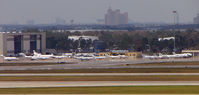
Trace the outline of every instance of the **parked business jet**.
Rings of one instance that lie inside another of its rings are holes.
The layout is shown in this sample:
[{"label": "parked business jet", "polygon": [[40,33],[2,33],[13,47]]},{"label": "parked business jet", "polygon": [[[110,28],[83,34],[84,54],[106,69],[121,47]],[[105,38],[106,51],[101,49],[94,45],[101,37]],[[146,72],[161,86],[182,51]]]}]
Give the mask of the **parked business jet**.
[{"label": "parked business jet", "polygon": [[105,55],[105,57],[115,59],[119,59],[121,57],[119,56],[115,56]]},{"label": "parked business jet", "polygon": [[71,53],[66,53],[62,55],[65,56],[69,58],[72,58],[73,56],[73,54]]},{"label": "parked business jet", "polygon": [[33,56],[28,56],[23,53],[21,53],[19,54],[26,58],[29,58],[33,60],[37,60],[42,59],[43,60],[48,59],[54,57],[54,55],[43,55],[39,53],[38,53],[35,51],[33,51]]},{"label": "parked business jet", "polygon": [[27,56],[27,55],[23,53],[19,53],[20,56],[27,58],[32,58],[34,56]]},{"label": "parked business jet", "polygon": [[146,55],[142,55],[144,59],[161,59],[162,57],[163,56],[158,56],[156,55],[152,56]]},{"label": "parked business jet", "polygon": [[164,58],[187,58],[192,57],[192,54],[188,53],[180,54],[176,54],[174,51],[172,55],[162,55],[160,52],[159,56],[162,56]]},{"label": "parked business jet", "polygon": [[129,57],[124,55],[119,55],[121,59],[124,59]]},{"label": "parked business jet", "polygon": [[42,55],[41,53],[37,53],[34,49],[33,51],[34,56],[33,54],[33,56],[41,57],[43,59],[53,58],[54,55],[53,54],[49,55]]},{"label": "parked business jet", "polygon": [[162,59],[175,58],[177,57],[174,55],[164,55],[160,53],[159,52],[159,57],[163,58]]},{"label": "parked business jet", "polygon": [[94,59],[104,59],[108,57],[102,56],[94,56]]},{"label": "parked business jet", "polygon": [[60,59],[68,57],[66,56],[53,56],[52,58]]},{"label": "parked business jet", "polygon": [[18,59],[19,58],[13,57],[6,57],[2,55],[0,56],[2,56],[4,60],[11,61],[17,61]]},{"label": "parked business jet", "polygon": [[32,60],[37,60],[41,59],[44,60],[48,58],[46,57],[42,57],[38,55],[28,56],[26,54],[22,53],[18,54],[26,58],[28,58]]},{"label": "parked business jet", "polygon": [[176,54],[174,51],[173,54],[174,55],[179,58],[187,58],[192,57],[192,54],[190,53]]},{"label": "parked business jet", "polygon": [[82,61],[85,60],[91,60],[96,59],[92,56],[80,56],[78,57],[74,57],[75,59],[82,60]]}]

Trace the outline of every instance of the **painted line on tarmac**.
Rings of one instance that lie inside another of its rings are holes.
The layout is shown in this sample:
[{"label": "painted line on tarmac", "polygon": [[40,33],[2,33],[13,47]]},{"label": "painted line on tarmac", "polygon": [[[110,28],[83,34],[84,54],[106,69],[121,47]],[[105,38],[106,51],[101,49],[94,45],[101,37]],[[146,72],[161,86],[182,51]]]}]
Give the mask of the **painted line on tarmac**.
[{"label": "painted line on tarmac", "polygon": [[66,73],[45,73],[41,74],[0,74],[0,77],[10,77],[14,76],[12,77],[17,76],[15,77],[19,76],[17,77],[28,76],[199,76],[199,73],[68,73],[70,74]]}]

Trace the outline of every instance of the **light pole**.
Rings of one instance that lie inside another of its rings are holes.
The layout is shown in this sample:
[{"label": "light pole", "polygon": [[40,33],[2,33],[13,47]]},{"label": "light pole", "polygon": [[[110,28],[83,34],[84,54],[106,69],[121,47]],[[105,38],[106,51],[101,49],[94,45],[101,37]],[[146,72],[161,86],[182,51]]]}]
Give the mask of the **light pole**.
[{"label": "light pole", "polygon": [[175,54],[176,51],[176,36],[175,31],[176,27],[179,23],[179,15],[177,11],[173,11],[174,17],[174,24],[173,28],[174,34],[174,49],[173,50]]}]

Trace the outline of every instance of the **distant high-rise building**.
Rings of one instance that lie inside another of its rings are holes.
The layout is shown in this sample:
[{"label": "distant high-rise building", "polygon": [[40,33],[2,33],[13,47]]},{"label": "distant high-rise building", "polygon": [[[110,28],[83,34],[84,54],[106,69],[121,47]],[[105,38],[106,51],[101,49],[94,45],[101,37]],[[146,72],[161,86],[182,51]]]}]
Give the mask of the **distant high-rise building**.
[{"label": "distant high-rise building", "polygon": [[197,14],[197,18],[196,16],[193,21],[195,25],[196,24],[199,24],[199,14]]},{"label": "distant high-rise building", "polygon": [[119,9],[115,10],[115,11],[110,8],[109,8],[107,12],[107,14],[105,14],[105,24],[108,25],[121,25],[128,24],[128,13],[127,12],[123,13],[121,13]]}]

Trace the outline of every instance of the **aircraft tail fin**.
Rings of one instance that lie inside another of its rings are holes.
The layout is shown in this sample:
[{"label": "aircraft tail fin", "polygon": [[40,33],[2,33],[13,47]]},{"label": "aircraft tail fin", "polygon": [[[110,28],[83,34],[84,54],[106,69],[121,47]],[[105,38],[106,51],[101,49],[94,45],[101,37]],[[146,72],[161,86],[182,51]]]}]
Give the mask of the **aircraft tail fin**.
[{"label": "aircraft tail fin", "polygon": [[39,54],[34,50],[33,49],[33,54],[35,55]]}]

